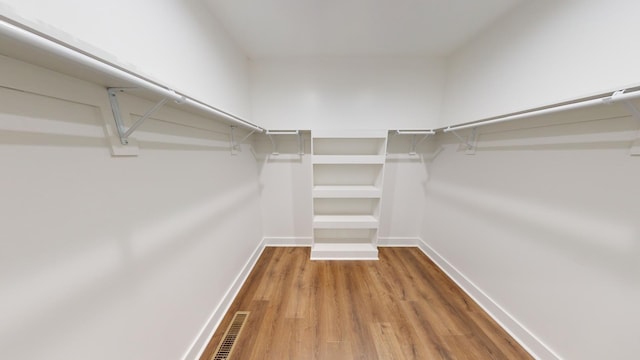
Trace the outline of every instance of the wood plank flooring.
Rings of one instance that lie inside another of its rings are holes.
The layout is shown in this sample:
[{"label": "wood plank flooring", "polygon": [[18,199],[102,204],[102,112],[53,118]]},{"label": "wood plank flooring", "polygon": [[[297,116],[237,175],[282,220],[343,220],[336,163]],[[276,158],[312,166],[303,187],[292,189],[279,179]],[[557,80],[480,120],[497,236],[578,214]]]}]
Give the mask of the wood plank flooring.
[{"label": "wood plank flooring", "polygon": [[249,317],[230,359],[382,359],[532,359],[525,351],[417,248],[379,248],[380,261],[309,261],[309,248],[279,247],[267,247],[253,270],[209,344],[201,359],[209,360],[236,311],[251,311]]}]

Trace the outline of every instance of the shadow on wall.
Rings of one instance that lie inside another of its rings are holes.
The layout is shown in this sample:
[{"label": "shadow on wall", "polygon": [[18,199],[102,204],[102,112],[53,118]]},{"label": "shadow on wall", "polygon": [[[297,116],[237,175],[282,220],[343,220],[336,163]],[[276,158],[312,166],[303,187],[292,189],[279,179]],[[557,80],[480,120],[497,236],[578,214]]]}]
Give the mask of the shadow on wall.
[{"label": "shadow on wall", "polygon": [[[41,324],[63,324],[60,329],[82,328],[84,321],[91,318],[96,309],[105,308],[118,297],[120,302],[123,293],[134,294],[142,284],[162,269],[171,268],[173,259],[179,258],[179,254],[191,251],[198,247],[198,243],[205,241],[212,228],[225,223],[256,197],[255,187],[250,184],[206,201],[199,206],[189,209],[159,223],[154,223],[142,228],[135,225],[143,220],[139,218],[112,228],[119,230],[112,234],[105,234],[101,242],[106,242],[93,250],[86,249],[78,251],[73,257],[62,260],[52,268],[43,269],[43,275],[32,277],[25,276],[19,281],[20,287],[7,293],[3,298],[5,306],[30,299],[38,310],[27,313],[16,313],[13,321],[5,321],[1,347],[3,353],[14,354],[25,353],[25,349],[33,349],[37,355],[38,349],[30,343],[35,337],[42,343],[59,335],[61,331]],[[84,276],[81,282],[71,284],[64,277],[68,271],[86,270],[90,276]],[[44,286],[40,280],[46,279],[55,283],[55,293],[41,293],[51,286]],[[127,319],[123,317],[121,327],[127,328]],[[170,326],[171,314],[167,314],[165,321]],[[231,239],[216,239],[218,243]],[[105,253],[109,255],[109,261],[105,262]],[[75,264],[87,265],[73,268]],[[224,289],[229,284],[221,284]],[[73,318],[68,317],[70,313],[74,314]]]},{"label": "shadow on wall", "polygon": [[537,242],[580,264],[591,264],[612,276],[634,281],[640,274],[640,229],[633,217],[633,199],[637,193],[635,184],[640,180],[637,164],[638,158],[628,156],[628,150],[638,133],[639,122],[628,115],[622,115],[613,108],[603,108],[481,127],[475,155],[465,155],[452,135],[439,135],[439,142],[446,150],[446,159],[436,164],[437,181],[432,181],[428,187],[428,196],[434,200],[440,198],[467,218],[489,225],[488,229],[508,232],[518,239]]},{"label": "shadow on wall", "polygon": [[493,225],[512,234],[527,234],[519,238],[542,243],[557,250],[566,257],[596,265],[603,271],[610,272],[613,277],[631,277],[627,280],[637,279],[640,272],[640,266],[637,260],[640,256],[640,234],[638,228],[624,222],[605,219],[586,213],[577,213],[572,209],[563,209],[555,206],[532,202],[531,199],[519,199],[512,196],[503,196],[480,189],[440,182],[431,182],[429,188],[430,197],[444,199],[449,204],[477,221]]},{"label": "shadow on wall", "polygon": [[0,143],[10,145],[40,145],[70,147],[101,147],[108,148],[107,136],[100,122],[101,112],[97,107],[72,102],[0,87],[0,95],[2,99],[2,122],[0,126]]},{"label": "shadow on wall", "polygon": [[[253,135],[253,147],[258,168],[263,216],[265,224],[265,236],[301,237],[305,238],[310,236],[312,214],[311,173],[311,138],[309,132],[304,131],[302,135],[302,154],[300,154],[300,145],[297,135],[274,135],[270,138],[264,134]],[[279,204],[278,211],[274,212],[274,204]]]},{"label": "shadow on wall", "polygon": [[[589,150],[612,149],[628,149],[634,141],[638,139],[638,130],[640,122],[629,114],[628,110],[619,104],[614,104],[571,111],[502,123],[478,128],[478,139],[475,151],[514,151],[557,150]],[[439,140],[441,144],[458,144],[461,142],[451,134],[439,134]],[[465,138],[470,134],[471,128],[458,131],[459,135]],[[462,151],[466,149],[461,145],[457,150]]]},{"label": "shadow on wall", "polygon": [[230,134],[223,132],[208,129],[198,128],[157,119],[151,118],[141,127],[135,135],[141,149],[163,150],[204,151],[212,151],[231,152]]},{"label": "shadow on wall", "polygon": [[[258,197],[255,177],[215,172],[215,161],[231,158],[231,154],[220,154],[230,150],[228,134],[154,118],[147,121],[136,133],[145,152],[135,159],[110,158],[100,110],[93,106],[0,88],[2,111],[0,115],[0,154],[3,159],[3,169],[13,176],[2,176],[5,193],[0,210],[7,222],[2,228],[0,272],[3,309],[0,331],[0,354],[20,354],[26,358],[46,357],[43,352],[69,345],[72,340],[68,335],[103,330],[85,328],[96,318],[118,307],[144,312],[141,296],[150,297],[142,285],[166,276],[178,262],[212,242],[249,241],[254,239],[211,238],[237,230]],[[130,324],[137,321],[118,313],[105,326],[123,329],[122,333],[103,339],[98,348],[125,346],[121,342],[149,341],[150,334],[139,334],[141,339],[124,339]],[[211,256],[224,270],[242,266],[230,253]],[[156,322],[171,328],[170,319],[182,315],[171,313]],[[207,286],[221,289],[220,297],[230,284],[216,283]],[[161,152],[152,150],[190,150],[208,152],[185,154],[179,151]],[[248,162],[240,167],[254,174]],[[197,164],[212,164],[205,169]],[[34,346],[33,339],[38,339],[38,346]],[[206,180],[196,178],[206,174]],[[207,199],[200,193],[204,188]]]}]

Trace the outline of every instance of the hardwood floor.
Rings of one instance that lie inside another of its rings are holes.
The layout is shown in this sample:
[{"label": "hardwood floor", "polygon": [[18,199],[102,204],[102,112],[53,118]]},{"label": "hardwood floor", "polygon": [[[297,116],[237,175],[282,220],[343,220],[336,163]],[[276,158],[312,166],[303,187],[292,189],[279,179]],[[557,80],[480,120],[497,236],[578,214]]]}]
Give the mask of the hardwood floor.
[{"label": "hardwood floor", "polygon": [[417,248],[379,248],[380,261],[309,261],[309,248],[267,247],[212,339],[201,359],[210,360],[235,311],[251,311],[249,317],[230,359],[382,359],[531,359],[531,357]]}]

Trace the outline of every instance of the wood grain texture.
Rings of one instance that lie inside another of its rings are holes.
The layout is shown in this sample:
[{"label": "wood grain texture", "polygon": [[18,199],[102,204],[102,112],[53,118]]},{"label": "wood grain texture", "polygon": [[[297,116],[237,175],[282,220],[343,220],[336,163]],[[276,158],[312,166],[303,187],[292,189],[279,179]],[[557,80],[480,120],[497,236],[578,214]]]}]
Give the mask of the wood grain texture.
[{"label": "wood grain texture", "polygon": [[208,360],[219,343],[224,332],[236,311],[252,311],[248,321],[230,359],[350,359],[531,359],[530,355],[501,328],[427,257],[418,248],[379,248],[380,261],[309,261],[309,248],[291,247],[267,247],[210,342],[201,359]]}]

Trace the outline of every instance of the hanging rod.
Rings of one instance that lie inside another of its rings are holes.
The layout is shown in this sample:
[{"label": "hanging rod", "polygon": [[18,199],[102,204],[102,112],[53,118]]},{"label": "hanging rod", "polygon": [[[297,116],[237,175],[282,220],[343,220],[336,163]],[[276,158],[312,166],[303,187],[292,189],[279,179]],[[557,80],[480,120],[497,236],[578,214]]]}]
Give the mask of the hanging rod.
[{"label": "hanging rod", "polygon": [[266,130],[266,134],[269,135],[297,135],[299,134],[299,130]]},{"label": "hanging rod", "polygon": [[549,114],[562,111],[577,109],[585,107],[603,104],[609,104],[620,101],[628,101],[640,97],[640,91],[634,91],[626,94],[623,89],[612,93],[611,95],[602,97],[549,107],[544,109],[532,110],[517,114],[504,116],[482,121],[448,127],[442,130],[444,133],[462,129],[471,128],[525,118],[530,117]]},{"label": "hanging rod", "polygon": [[399,135],[434,135],[436,131],[432,130],[396,130],[396,133]]},{"label": "hanging rod", "polygon": [[247,121],[221,110],[184,95],[177,93],[173,90],[115,66],[104,61],[73,48],[66,44],[49,39],[30,30],[13,25],[0,18],[0,34],[7,36],[16,40],[44,50],[61,57],[83,65],[96,70],[102,73],[127,82],[137,87],[143,88],[163,97],[174,101],[179,104],[183,103],[202,110],[213,115],[222,117],[234,123],[261,133],[266,130]]}]

